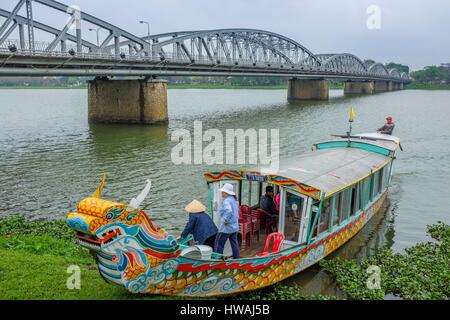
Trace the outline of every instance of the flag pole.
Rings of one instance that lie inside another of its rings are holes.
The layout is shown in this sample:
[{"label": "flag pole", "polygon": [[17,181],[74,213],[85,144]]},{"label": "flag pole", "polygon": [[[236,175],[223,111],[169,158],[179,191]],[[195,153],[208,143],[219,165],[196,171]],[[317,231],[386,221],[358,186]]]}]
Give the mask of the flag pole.
[{"label": "flag pole", "polygon": [[354,120],[355,114],[355,113],[352,106],[350,106],[349,111],[349,131],[347,131],[347,137],[349,141],[350,139],[350,138],[352,131],[352,124]]}]

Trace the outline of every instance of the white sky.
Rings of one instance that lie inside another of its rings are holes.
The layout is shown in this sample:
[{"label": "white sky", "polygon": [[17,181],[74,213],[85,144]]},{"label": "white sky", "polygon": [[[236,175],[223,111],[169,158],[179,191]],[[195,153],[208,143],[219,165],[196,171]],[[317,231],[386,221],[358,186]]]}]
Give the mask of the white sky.
[{"label": "white sky", "polygon": [[[183,30],[208,29],[243,27],[267,30],[287,36],[302,44],[314,53],[332,53],[345,52],[352,53],[363,59],[371,59],[385,63],[392,61],[407,64],[414,70],[429,65],[450,62],[450,0],[310,0],[150,0],[59,0],[67,5],[77,5],[84,11],[140,36],[147,35],[146,26],[138,23],[139,19],[151,22],[151,34]],[[368,29],[366,23],[369,16],[366,11],[370,5],[378,5],[381,10],[381,29]],[[57,21],[51,11],[43,11],[35,14],[36,19],[46,23]],[[10,11],[18,0],[0,0],[0,7]]]}]

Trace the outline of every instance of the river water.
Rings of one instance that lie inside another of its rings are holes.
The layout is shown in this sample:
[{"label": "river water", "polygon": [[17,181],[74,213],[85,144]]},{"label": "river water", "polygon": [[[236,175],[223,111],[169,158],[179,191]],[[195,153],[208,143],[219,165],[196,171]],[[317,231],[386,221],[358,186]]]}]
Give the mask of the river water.
[{"label": "river water", "polygon": [[[450,223],[450,91],[405,90],[366,96],[344,97],[341,90],[331,90],[329,102],[313,102],[287,103],[285,90],[222,90],[176,89],[169,90],[169,124],[153,126],[89,124],[87,117],[87,90],[5,90],[0,90],[0,215],[24,214],[31,219],[45,218],[60,219],[76,207],[77,202],[94,191],[104,171],[109,175],[103,194],[106,198],[127,203],[141,191],[147,178],[152,179],[152,191],[144,206],[156,224],[178,234],[188,219],[182,208],[194,197],[206,201],[206,186],[201,173],[220,168],[207,165],[174,165],[170,156],[175,143],[171,141],[171,134],[178,129],[192,129],[194,120],[202,120],[204,129],[217,128],[223,132],[227,129],[248,128],[279,129],[281,158],[298,155],[310,149],[313,143],[328,138],[329,133],[344,133],[348,128],[347,115],[348,108],[351,104],[357,113],[352,132],[370,132],[382,125],[386,115],[392,115],[396,124],[394,134],[401,138],[404,151],[398,153],[388,207],[336,254],[353,258],[360,258],[381,247],[391,247],[397,252],[420,241],[428,241],[425,232],[426,225],[440,220]],[[308,293],[335,293],[336,289],[316,266],[293,280],[304,286]]]}]

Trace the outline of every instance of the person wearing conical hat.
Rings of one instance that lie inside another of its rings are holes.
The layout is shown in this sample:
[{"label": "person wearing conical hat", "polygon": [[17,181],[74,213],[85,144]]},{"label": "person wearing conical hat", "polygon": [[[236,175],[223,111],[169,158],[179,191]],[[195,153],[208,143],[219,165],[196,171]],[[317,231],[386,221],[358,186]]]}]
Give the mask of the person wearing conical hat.
[{"label": "person wearing conical hat", "polygon": [[186,238],[190,233],[198,244],[203,245],[207,245],[214,248],[215,239],[218,229],[212,220],[209,214],[205,212],[207,208],[199,201],[195,199],[187,205],[185,209],[189,214],[189,219],[181,235],[181,238]]}]

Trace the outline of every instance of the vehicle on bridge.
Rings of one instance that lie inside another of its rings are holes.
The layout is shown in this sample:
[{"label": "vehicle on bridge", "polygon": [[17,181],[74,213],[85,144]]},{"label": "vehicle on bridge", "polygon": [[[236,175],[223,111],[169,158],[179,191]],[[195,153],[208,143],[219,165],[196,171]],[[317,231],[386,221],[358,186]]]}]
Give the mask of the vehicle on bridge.
[{"label": "vehicle on bridge", "polygon": [[[106,281],[120,285],[132,292],[176,296],[201,297],[228,295],[258,289],[269,286],[298,273],[321,260],[348,241],[379,211],[386,199],[392,175],[393,162],[400,143],[399,138],[378,133],[343,136],[315,144],[311,152],[282,163],[277,174],[251,170],[231,170],[205,173],[210,203],[210,213],[213,221],[218,222],[218,208],[221,201],[221,186],[225,183],[233,183],[240,206],[239,232],[242,240],[241,259],[228,258],[227,250],[222,254],[214,253],[210,247],[189,245],[187,239],[179,240],[165,230],[155,225],[145,212],[137,208],[100,198],[104,179],[93,196],[79,202],[76,211],[68,214],[67,223],[77,234],[80,245],[92,252],[97,262],[99,271]],[[270,184],[280,195],[280,204],[276,232],[272,232],[264,211],[259,208],[259,201],[263,188]],[[275,243],[271,250],[269,243],[273,237]]]}]

